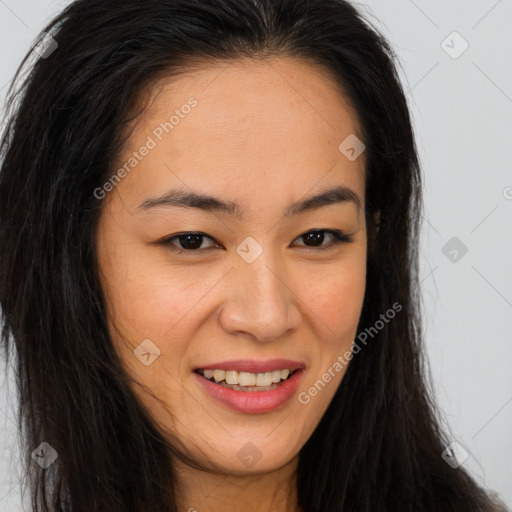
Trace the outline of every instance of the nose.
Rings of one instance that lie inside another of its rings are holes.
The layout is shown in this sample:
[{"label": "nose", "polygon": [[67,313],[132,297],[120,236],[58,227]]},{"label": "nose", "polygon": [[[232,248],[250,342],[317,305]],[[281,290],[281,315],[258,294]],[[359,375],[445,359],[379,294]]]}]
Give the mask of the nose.
[{"label": "nose", "polygon": [[235,267],[230,273],[229,281],[225,283],[227,292],[225,296],[225,300],[218,315],[218,320],[223,330],[232,335],[250,337],[258,341],[265,342],[271,341],[285,337],[298,328],[301,316],[298,306],[300,292],[295,289],[290,277],[283,270],[279,270],[269,251],[264,251],[262,255],[255,261],[248,263],[242,260],[236,262]]}]

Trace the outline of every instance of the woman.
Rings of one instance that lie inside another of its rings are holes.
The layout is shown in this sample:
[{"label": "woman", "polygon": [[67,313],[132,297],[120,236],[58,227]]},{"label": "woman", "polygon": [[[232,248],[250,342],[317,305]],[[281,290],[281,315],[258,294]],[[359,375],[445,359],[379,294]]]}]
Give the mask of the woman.
[{"label": "woman", "polygon": [[47,27],[47,46],[35,48],[38,58],[19,89],[12,92],[0,178],[0,296],[5,354],[16,357],[32,509],[44,511],[373,511],[492,511],[498,508],[462,467],[447,457],[449,441],[441,429],[423,371],[417,260],[421,211],[421,177],[408,109],[388,43],[347,1],[334,0],[78,0]]}]

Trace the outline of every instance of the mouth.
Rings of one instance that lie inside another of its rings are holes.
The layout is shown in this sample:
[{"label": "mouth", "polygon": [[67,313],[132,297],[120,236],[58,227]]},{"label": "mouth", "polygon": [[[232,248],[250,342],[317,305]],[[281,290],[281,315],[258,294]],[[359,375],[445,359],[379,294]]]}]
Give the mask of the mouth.
[{"label": "mouth", "polygon": [[[196,375],[197,382],[207,397],[217,403],[238,413],[249,414],[261,414],[272,413],[286,406],[292,407],[292,398],[296,393],[305,372],[305,367],[297,364],[295,368],[286,368],[278,369],[274,362],[274,370],[258,373],[212,368],[197,368],[192,373]],[[233,362],[221,365],[230,368]],[[267,364],[264,369],[269,369]],[[253,369],[255,364],[251,363]]]},{"label": "mouth", "polygon": [[277,388],[285,382],[292,378],[292,376],[301,369],[288,369],[274,370],[270,372],[258,373],[245,372],[233,370],[209,369],[202,369],[200,368],[193,371],[197,374],[216,385],[233,390],[245,392],[256,392],[271,391]]}]

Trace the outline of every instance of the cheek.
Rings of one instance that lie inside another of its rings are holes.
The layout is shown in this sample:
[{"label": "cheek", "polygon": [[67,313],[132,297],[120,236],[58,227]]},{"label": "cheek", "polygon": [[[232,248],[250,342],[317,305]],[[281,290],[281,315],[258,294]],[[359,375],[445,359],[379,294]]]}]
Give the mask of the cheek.
[{"label": "cheek", "polygon": [[115,305],[114,318],[133,336],[153,337],[157,339],[162,339],[174,329],[179,327],[180,320],[193,310],[195,306],[211,285],[204,281],[191,285],[178,276],[166,276],[164,272],[155,274],[154,271],[141,269],[131,277],[120,280],[115,288],[113,301]]},{"label": "cheek", "polygon": [[[114,325],[113,336],[126,345],[124,352],[131,351],[145,339],[149,339],[160,348],[162,355],[171,357],[177,361],[181,361],[183,355],[188,349],[188,342],[193,339],[195,331],[209,312],[211,293],[225,270],[220,268],[216,271],[206,266],[202,271],[188,267],[181,268],[167,264],[156,258],[152,261],[147,255],[126,254],[121,258],[116,258],[115,264],[110,264],[108,284],[109,296],[109,317]],[[157,358],[160,363],[165,358]],[[119,340],[120,334],[123,339]]]},{"label": "cheek", "polygon": [[315,279],[309,279],[303,293],[307,300],[308,306],[320,322],[324,324],[324,329],[328,328],[331,335],[338,343],[348,336],[354,338],[360,315],[366,287],[366,269],[364,265],[353,265],[345,268],[340,267],[337,273],[331,272],[329,276],[320,275]]}]

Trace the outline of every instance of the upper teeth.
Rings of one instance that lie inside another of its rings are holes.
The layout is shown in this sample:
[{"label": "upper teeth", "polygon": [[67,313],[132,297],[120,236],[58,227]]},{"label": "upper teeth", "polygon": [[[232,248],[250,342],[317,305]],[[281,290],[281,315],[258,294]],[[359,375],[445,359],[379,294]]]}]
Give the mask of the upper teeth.
[{"label": "upper teeth", "polygon": [[204,376],[208,379],[214,378],[216,382],[219,382],[225,380],[227,384],[231,384],[245,386],[269,386],[273,383],[277,383],[287,378],[291,372],[289,369],[277,370],[271,372],[259,373],[255,374],[255,373],[232,371],[219,370],[203,370]]}]

